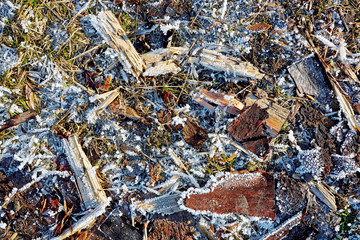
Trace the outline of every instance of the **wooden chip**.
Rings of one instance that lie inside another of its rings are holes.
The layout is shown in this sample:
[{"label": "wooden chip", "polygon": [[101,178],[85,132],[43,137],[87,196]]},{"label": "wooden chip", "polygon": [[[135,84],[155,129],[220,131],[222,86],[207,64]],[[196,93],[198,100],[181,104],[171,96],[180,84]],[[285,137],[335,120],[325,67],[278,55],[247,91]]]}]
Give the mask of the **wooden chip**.
[{"label": "wooden chip", "polygon": [[299,213],[295,215],[291,218],[286,221],[278,227],[265,236],[260,239],[263,240],[280,240],[287,236],[290,230],[294,227],[301,223],[301,222],[305,216],[304,215],[302,212],[299,212]]},{"label": "wooden chip", "polygon": [[19,114],[12,118],[6,121],[5,122],[4,124],[0,126],[0,132],[5,130],[9,128],[17,125],[27,121],[34,118],[37,114],[35,111],[31,110],[23,113]]},{"label": "wooden chip", "polygon": [[189,190],[184,201],[184,206],[191,211],[195,211],[195,214],[208,213],[224,214],[239,213],[251,216],[264,217],[270,218],[274,220],[276,215],[273,209],[275,204],[275,189],[273,176],[265,172],[260,171],[251,173],[247,172],[235,173],[226,173],[215,178],[208,183],[207,187],[200,189]]},{"label": "wooden chip", "polygon": [[215,107],[212,104],[218,105],[219,109],[224,110],[229,113],[236,115],[240,114],[242,109],[244,109],[244,104],[238,99],[234,97],[236,96],[230,95],[226,95],[221,93],[211,92],[205,89],[202,89],[199,96],[197,96],[193,99],[201,105],[205,107],[210,111],[214,111]]},{"label": "wooden chip", "polygon": [[290,111],[286,109],[275,103],[263,98],[264,99],[257,99],[254,95],[250,95],[245,99],[245,103],[247,106],[251,106],[252,104],[257,103],[262,109],[266,109],[267,113],[268,113],[268,117],[265,121],[266,129],[266,131],[271,137],[275,137],[281,129],[283,125],[287,119],[290,113]]},{"label": "wooden chip", "polygon": [[265,121],[268,117],[268,114],[266,110],[261,108],[256,102],[250,108],[245,110],[239,117],[230,123],[227,128],[231,135],[238,141],[244,145],[244,147],[258,156],[264,158],[266,157],[270,150],[267,136],[265,133]]},{"label": "wooden chip", "polygon": [[140,56],[128,38],[125,32],[122,28],[119,22],[111,11],[101,11],[97,16],[91,15],[90,18],[91,22],[94,27],[111,47],[114,49],[118,56],[118,58],[122,65],[125,70],[132,75],[137,78],[142,74],[145,68],[145,64]]},{"label": "wooden chip", "polygon": [[71,168],[74,173],[81,195],[85,208],[88,209],[94,208],[100,205],[108,202],[106,195],[102,187],[98,178],[95,170],[92,166],[90,162],[82,148],[76,136],[72,136],[67,139],[62,139],[64,147],[66,151]]},{"label": "wooden chip", "polygon": [[256,32],[262,32],[267,30],[272,26],[266,23],[262,22],[263,23],[258,23],[247,27],[248,30]]}]

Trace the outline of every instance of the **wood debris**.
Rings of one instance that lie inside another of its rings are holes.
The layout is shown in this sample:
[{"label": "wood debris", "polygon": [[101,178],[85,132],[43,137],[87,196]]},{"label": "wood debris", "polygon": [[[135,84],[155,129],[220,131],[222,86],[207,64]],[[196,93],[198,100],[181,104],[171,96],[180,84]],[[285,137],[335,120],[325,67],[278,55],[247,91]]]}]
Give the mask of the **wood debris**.
[{"label": "wood debris", "polygon": [[197,214],[204,213],[226,214],[235,213],[239,213],[251,216],[264,217],[275,219],[275,212],[273,208],[275,204],[275,193],[274,180],[272,175],[262,171],[250,173],[246,171],[238,173],[228,173],[217,177],[210,181],[206,187],[202,189],[196,189],[188,191],[184,200],[184,204],[185,208]]},{"label": "wood debris", "polygon": [[62,139],[63,144],[72,170],[75,176],[77,185],[79,189],[82,201],[86,210],[92,209],[89,213],[84,216],[72,226],[64,231],[63,233],[51,239],[55,240],[61,240],[66,238],[87,227],[95,221],[98,216],[102,215],[105,211],[105,209],[109,202],[97,176],[95,168],[93,168],[89,160],[83,150],[78,140],[77,136],[71,136],[67,139]]},{"label": "wood debris", "polygon": [[219,109],[224,110],[229,113],[236,115],[240,114],[241,112],[244,108],[245,107],[243,103],[233,95],[226,95],[222,93],[218,93],[209,91],[205,89],[202,89],[198,95],[194,97],[194,101],[195,101],[206,108],[210,111],[214,111],[216,107],[212,104],[215,104]]},{"label": "wood debris", "polygon": [[[232,57],[228,57],[214,50],[198,49],[189,57],[188,61],[193,64],[201,65],[206,68],[216,71],[223,71],[232,75],[254,79],[261,79],[265,76],[255,67],[251,63],[238,60]],[[183,47],[172,47],[164,49],[160,49],[141,55],[148,69],[144,72],[144,76],[155,76],[165,74],[171,72],[176,73],[181,69],[177,67],[176,62],[180,62],[185,57],[188,52],[188,49]]]},{"label": "wood debris", "polygon": [[323,70],[323,69],[313,55],[311,55],[287,68],[291,76],[294,80],[296,84],[299,91],[301,97],[307,94],[314,96],[319,102],[324,103],[329,103],[330,89],[326,75]]},{"label": "wood debris", "polygon": [[290,113],[290,111],[271,101],[267,99],[263,98],[259,99],[253,95],[249,95],[244,101],[246,106],[250,106],[254,104],[255,103],[259,105],[261,109],[265,109],[267,112],[268,116],[265,120],[266,131],[270,136],[271,137],[275,137],[281,129],[288,117]]},{"label": "wood debris", "polygon": [[142,212],[150,212],[155,213],[170,214],[184,210],[187,210],[195,214],[209,213],[220,214],[224,214],[239,213],[251,216],[265,217],[275,219],[275,212],[273,208],[275,204],[275,193],[274,180],[272,175],[262,171],[250,173],[246,171],[236,173],[227,173],[217,176],[208,182],[205,188],[200,188],[190,189],[185,193],[181,194],[163,195],[162,196],[137,202],[132,205],[133,208]]},{"label": "wood debris", "polygon": [[81,196],[85,209],[91,209],[108,202],[105,192],[102,188],[96,173],[96,171],[91,164],[80,144],[77,136],[71,136],[67,139],[62,139],[63,144],[66,151],[71,168],[74,173],[76,180]]},{"label": "wood debris", "polygon": [[332,210],[336,212],[337,208],[334,194],[333,194],[325,184],[321,182],[317,182],[315,183],[311,182],[309,183],[310,189],[310,191],[315,195]]},{"label": "wood debris", "polygon": [[30,111],[27,111],[17,115],[10,119],[6,121],[5,122],[5,123],[0,126],[0,132],[5,130],[11,127],[18,125],[36,117],[37,114],[36,111],[32,110],[28,110]]},{"label": "wood debris", "polygon": [[299,212],[291,218],[289,219],[278,227],[265,236],[260,239],[263,240],[280,240],[287,236],[289,232],[291,229],[299,224],[305,216],[304,215],[302,212]]},{"label": "wood debris", "polygon": [[91,22],[94,27],[111,47],[115,50],[118,56],[120,62],[124,68],[127,72],[132,74],[137,79],[143,72],[145,68],[145,64],[140,56],[128,38],[125,32],[122,28],[119,22],[111,11],[101,11],[97,16],[91,15],[90,18]]},{"label": "wood debris", "polygon": [[262,158],[266,157],[270,151],[268,137],[265,132],[265,121],[269,116],[266,110],[261,108],[256,102],[251,107],[247,109],[236,119],[228,124],[227,128],[231,135],[247,149]]}]

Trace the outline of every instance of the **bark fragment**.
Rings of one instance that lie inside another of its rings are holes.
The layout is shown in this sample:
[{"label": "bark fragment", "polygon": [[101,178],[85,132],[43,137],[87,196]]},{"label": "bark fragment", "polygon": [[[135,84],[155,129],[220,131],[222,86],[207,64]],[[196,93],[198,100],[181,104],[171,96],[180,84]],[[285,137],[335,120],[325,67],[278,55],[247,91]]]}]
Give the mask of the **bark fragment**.
[{"label": "bark fragment", "polygon": [[251,216],[266,217],[273,219],[275,219],[275,212],[273,208],[275,204],[275,192],[273,176],[265,172],[260,171],[252,173],[246,172],[231,174],[216,177],[206,188],[200,190],[196,189],[188,192],[184,201],[185,208],[196,211],[195,213],[208,212],[219,214],[224,214],[239,213]]},{"label": "bark fragment", "polygon": [[20,124],[34,118],[37,114],[34,110],[30,110],[23,113],[19,114],[12,118],[6,121],[5,122],[4,124],[0,126],[0,132],[9,128]]},{"label": "bark fragment", "polygon": [[299,90],[301,96],[304,94],[308,94],[313,96],[320,102],[325,104],[329,102],[330,90],[329,84],[323,69],[316,59],[312,55],[290,66],[288,70],[290,74],[294,80]]},{"label": "bark fragment", "polygon": [[243,144],[245,148],[257,155],[263,158],[265,158],[270,151],[269,146],[268,138],[265,132],[265,121],[268,117],[267,111],[263,109],[256,103],[251,106],[251,107],[240,114],[238,118],[233,121],[227,126],[228,130],[233,137],[239,142]]}]

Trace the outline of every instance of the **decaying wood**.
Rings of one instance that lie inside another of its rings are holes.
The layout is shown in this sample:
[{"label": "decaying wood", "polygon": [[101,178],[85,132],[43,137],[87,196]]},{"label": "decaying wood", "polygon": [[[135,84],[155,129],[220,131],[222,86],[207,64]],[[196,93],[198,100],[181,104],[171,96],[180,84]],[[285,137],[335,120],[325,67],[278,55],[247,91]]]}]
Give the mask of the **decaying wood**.
[{"label": "decaying wood", "polygon": [[208,213],[223,214],[239,213],[251,216],[265,217],[275,219],[275,212],[273,208],[275,204],[275,193],[274,180],[272,175],[262,171],[250,173],[245,171],[244,172],[219,174],[214,179],[210,180],[204,188],[190,188],[184,193],[180,194],[166,195],[133,203],[131,208],[141,211],[142,213],[149,212],[155,213],[170,214],[181,211],[186,210],[196,214]]},{"label": "decaying wood", "polygon": [[301,212],[299,212],[291,218],[289,219],[278,227],[265,236],[260,239],[263,240],[280,240],[287,236],[289,232],[293,227],[297,226],[301,222],[304,217],[304,214]]},{"label": "decaying wood", "polygon": [[143,72],[145,68],[145,64],[140,56],[128,38],[125,32],[122,28],[119,22],[111,11],[101,11],[97,16],[91,15],[90,18],[91,22],[94,27],[111,47],[114,49],[118,56],[120,62],[128,73],[131,73],[134,77],[138,78]]},{"label": "decaying wood", "polygon": [[342,90],[339,84],[336,79],[335,79],[331,73],[331,69],[325,62],[321,57],[317,51],[315,49],[315,51],[321,62],[326,72],[328,77],[337,97],[341,107],[341,109],[344,114],[348,120],[349,123],[352,129],[356,132],[360,132],[360,127],[357,123],[355,116],[354,111],[345,94]]},{"label": "decaying wood", "polygon": [[72,136],[67,139],[62,139],[64,147],[66,151],[70,165],[75,176],[76,180],[83,202],[85,209],[89,209],[97,207],[102,204],[108,201],[105,193],[100,183],[95,170],[83,150],[78,140],[77,136]]},{"label": "decaying wood", "polygon": [[236,119],[228,124],[227,128],[231,135],[247,149],[258,156],[262,158],[266,157],[270,151],[268,138],[265,132],[265,120],[268,118],[268,114],[266,110],[261,108],[256,102],[251,107],[247,109]]},{"label": "decaying wood", "polygon": [[[264,77],[264,74],[260,73],[260,71],[250,63],[238,60],[232,57],[228,57],[214,50],[198,49],[193,51],[194,53],[189,57],[188,61],[193,64],[201,65],[209,69],[216,71],[224,71],[232,75],[254,79],[260,79]],[[183,47],[171,47],[164,49],[159,49],[142,55],[142,58],[146,64],[148,70],[144,72],[144,76],[155,76],[169,73],[170,69],[174,73],[178,72],[181,69],[177,67],[176,61],[179,62],[183,59],[188,52],[188,49]]]},{"label": "decaying wood", "polygon": [[263,98],[261,99],[256,98],[254,95],[249,95],[245,100],[245,102],[246,106],[250,106],[255,103],[257,103],[262,109],[266,109],[268,116],[265,120],[266,131],[271,137],[275,137],[281,129],[283,125],[288,117],[290,113],[290,111],[286,109],[275,103]]},{"label": "decaying wood", "polygon": [[329,103],[330,89],[325,73],[323,73],[323,69],[318,61],[311,55],[305,58],[287,68],[291,76],[294,80],[296,84],[301,96],[304,94],[308,94],[314,96],[319,102],[324,103]]},{"label": "decaying wood", "polygon": [[222,93],[218,93],[209,91],[205,89],[202,89],[200,93],[195,98],[194,96],[194,101],[198,102],[198,103],[206,108],[210,111],[214,111],[215,110],[215,106],[211,104],[213,104],[217,105],[219,109],[224,110],[229,113],[236,115],[240,114],[242,112],[240,111],[244,109],[244,104],[238,99],[233,95],[226,95]]},{"label": "decaying wood", "polygon": [[223,175],[220,175],[208,182],[207,186],[201,189],[189,189],[184,200],[184,209],[191,211],[195,214],[199,214],[211,212],[217,214],[225,214],[238,213],[253,216],[270,218],[274,220],[276,215],[273,209],[275,205],[275,193],[274,180],[272,175],[262,171],[250,173],[245,171],[246,172],[234,173],[227,173]]},{"label": "decaying wood", "polygon": [[14,117],[6,121],[5,122],[4,124],[0,126],[0,132],[5,130],[9,128],[20,124],[34,118],[37,114],[34,110],[30,110],[17,115]]},{"label": "decaying wood", "polygon": [[334,194],[330,191],[324,183],[320,182],[313,183],[311,182],[309,183],[310,189],[310,191],[315,195],[332,210],[335,211],[337,210],[336,202]]}]

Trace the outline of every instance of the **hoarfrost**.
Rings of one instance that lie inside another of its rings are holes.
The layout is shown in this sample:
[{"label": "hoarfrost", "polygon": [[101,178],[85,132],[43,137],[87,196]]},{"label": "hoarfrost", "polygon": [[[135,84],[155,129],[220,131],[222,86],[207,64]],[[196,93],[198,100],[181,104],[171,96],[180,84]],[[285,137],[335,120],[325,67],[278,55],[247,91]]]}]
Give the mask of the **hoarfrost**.
[{"label": "hoarfrost", "polygon": [[320,147],[310,150],[303,150],[299,152],[298,157],[299,161],[301,162],[301,166],[296,169],[296,173],[303,175],[307,173],[311,173],[315,180],[321,180],[321,177],[325,166],[323,161],[321,158],[322,151]]}]

